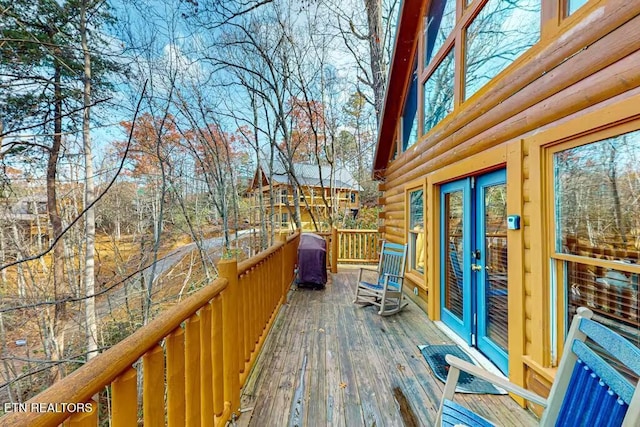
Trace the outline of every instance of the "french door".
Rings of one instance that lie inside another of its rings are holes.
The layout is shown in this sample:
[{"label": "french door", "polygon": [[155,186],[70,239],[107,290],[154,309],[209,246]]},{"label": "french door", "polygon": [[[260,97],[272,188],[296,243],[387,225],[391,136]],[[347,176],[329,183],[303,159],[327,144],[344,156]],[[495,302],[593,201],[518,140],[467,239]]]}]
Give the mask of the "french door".
[{"label": "french door", "polygon": [[476,347],[483,353],[504,373],[508,374],[508,364],[507,257],[506,173],[504,169],[482,175],[466,178],[442,185],[440,191],[440,213],[441,239],[440,243],[441,299],[441,320],[470,345]]}]

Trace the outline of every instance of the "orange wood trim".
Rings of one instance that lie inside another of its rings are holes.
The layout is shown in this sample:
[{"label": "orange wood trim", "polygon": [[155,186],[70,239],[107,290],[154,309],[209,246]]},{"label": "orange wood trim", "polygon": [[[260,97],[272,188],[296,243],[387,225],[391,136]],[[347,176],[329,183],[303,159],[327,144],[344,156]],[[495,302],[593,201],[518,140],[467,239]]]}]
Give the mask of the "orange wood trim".
[{"label": "orange wood trim", "polygon": [[425,240],[426,244],[427,261],[425,265],[427,269],[427,280],[425,284],[427,289],[427,307],[429,316],[433,320],[440,320],[440,307],[439,303],[440,299],[440,270],[439,266],[440,260],[439,250],[435,250],[439,247],[440,238],[439,215],[439,193],[438,188],[434,182],[432,176],[427,176],[426,182],[427,198],[427,223],[425,229],[427,235]]},{"label": "orange wood trim", "polygon": [[[525,372],[522,360],[526,345],[525,320],[524,255],[524,221],[521,221],[521,230],[507,230],[508,242],[508,322],[508,343],[509,365],[509,377],[512,382],[521,386],[525,387]],[[516,140],[507,145],[507,214],[512,215],[518,215],[523,216],[523,193],[522,184],[524,180],[523,167],[523,140]],[[524,408],[525,400],[516,396],[515,400]]]},{"label": "orange wood trim", "polygon": [[551,383],[553,383],[555,376],[557,372],[557,368],[551,368],[545,367],[539,364],[534,358],[529,355],[524,355],[522,358],[523,363],[543,377],[543,378]]},{"label": "orange wood trim", "polygon": [[544,204],[545,190],[545,179],[541,176],[545,170],[541,149],[537,147],[530,147],[529,156],[530,183],[529,187],[531,212],[529,232],[531,273],[531,310],[530,314],[532,326],[530,334],[531,350],[530,356],[540,365],[544,366],[549,363],[548,324],[549,311],[548,306],[547,287],[542,284],[549,284],[548,265],[548,259],[545,254],[543,239],[538,237],[544,235],[546,216]]}]

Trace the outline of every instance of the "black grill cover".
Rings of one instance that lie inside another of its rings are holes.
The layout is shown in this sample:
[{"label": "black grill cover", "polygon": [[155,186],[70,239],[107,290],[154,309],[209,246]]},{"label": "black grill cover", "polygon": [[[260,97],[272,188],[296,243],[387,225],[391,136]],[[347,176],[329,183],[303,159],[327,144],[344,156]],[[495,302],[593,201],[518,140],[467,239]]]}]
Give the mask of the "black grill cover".
[{"label": "black grill cover", "polygon": [[326,260],[326,241],[322,237],[309,233],[303,233],[300,238],[298,249],[298,269],[297,282],[300,284],[306,284],[325,285],[327,281]]}]

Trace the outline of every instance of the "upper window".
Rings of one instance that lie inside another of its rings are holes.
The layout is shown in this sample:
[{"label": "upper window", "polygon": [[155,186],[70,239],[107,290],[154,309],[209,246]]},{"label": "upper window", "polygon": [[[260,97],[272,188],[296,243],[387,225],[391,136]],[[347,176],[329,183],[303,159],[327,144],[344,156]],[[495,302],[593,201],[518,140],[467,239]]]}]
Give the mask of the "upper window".
[{"label": "upper window", "polygon": [[489,0],[478,15],[466,29],[465,68],[465,99],[469,98],[520,56],[525,51],[538,42],[540,36],[541,0]]},{"label": "upper window", "polygon": [[414,63],[414,67],[411,78],[411,81],[408,89],[403,112],[402,127],[402,132],[403,152],[411,146],[417,141],[417,109],[418,105],[417,94],[417,63]]},{"label": "upper window", "polygon": [[568,0],[567,5],[567,15],[571,15],[572,14],[578,9],[584,5],[587,1],[588,0]]},{"label": "upper window", "polygon": [[454,53],[452,49],[430,76],[425,83],[423,87],[424,91],[424,112],[423,133],[427,133],[431,129],[452,111],[454,107]]},{"label": "upper window", "polygon": [[433,0],[431,4],[425,24],[425,45],[426,49],[425,54],[425,67],[429,64],[435,55],[442,47],[445,41],[455,26],[455,14],[456,0]]},{"label": "upper window", "polygon": [[416,189],[409,192],[408,202],[409,218],[408,242],[409,262],[409,268],[419,273],[424,274],[425,251],[424,218],[424,189]]}]

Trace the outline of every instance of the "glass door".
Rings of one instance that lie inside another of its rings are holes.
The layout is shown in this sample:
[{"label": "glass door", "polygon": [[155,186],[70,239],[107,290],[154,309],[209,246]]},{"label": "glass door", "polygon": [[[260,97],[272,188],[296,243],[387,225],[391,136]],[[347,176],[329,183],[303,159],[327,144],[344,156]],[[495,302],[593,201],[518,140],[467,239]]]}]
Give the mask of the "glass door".
[{"label": "glass door", "polygon": [[440,192],[441,208],[440,216],[441,232],[440,248],[441,252],[441,320],[470,345],[476,347],[506,374],[508,369],[507,346],[508,318],[507,295],[506,174],[504,169],[476,177],[470,177],[443,185]]},{"label": "glass door", "polygon": [[477,342],[478,349],[492,360],[504,374],[508,373],[507,341],[508,337],[507,236],[506,187],[506,174],[504,169],[477,177],[475,188],[475,207],[477,213],[474,224],[475,229],[474,254],[475,267],[471,265],[477,288],[476,292]]},{"label": "glass door", "polygon": [[441,267],[440,271],[444,273],[441,280],[441,317],[444,323],[460,336],[468,343],[472,345],[472,301],[471,294],[472,290],[470,269],[466,268],[471,264],[471,235],[470,231],[471,215],[471,180],[468,178],[443,185],[441,189]]}]

